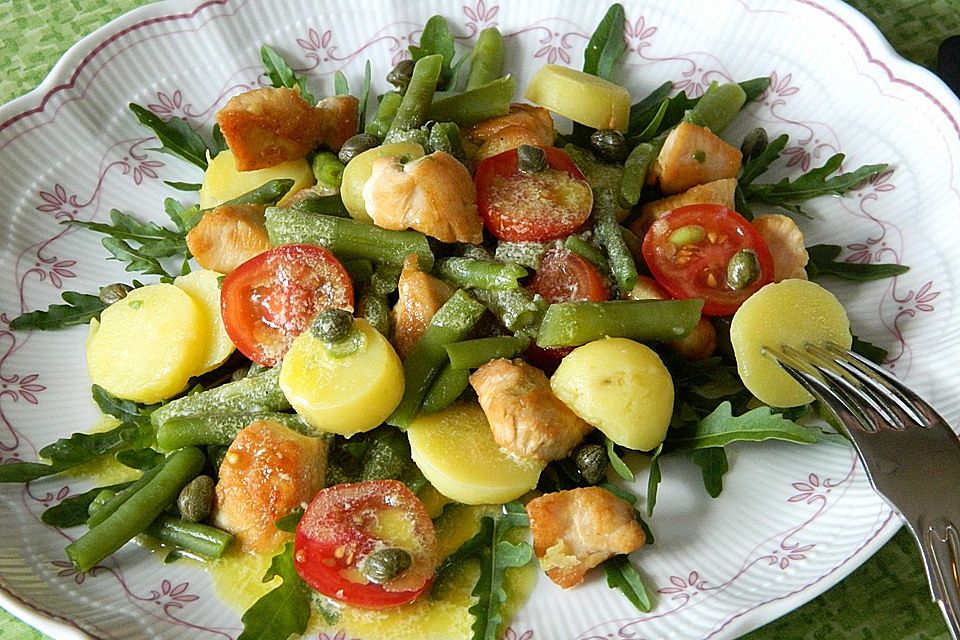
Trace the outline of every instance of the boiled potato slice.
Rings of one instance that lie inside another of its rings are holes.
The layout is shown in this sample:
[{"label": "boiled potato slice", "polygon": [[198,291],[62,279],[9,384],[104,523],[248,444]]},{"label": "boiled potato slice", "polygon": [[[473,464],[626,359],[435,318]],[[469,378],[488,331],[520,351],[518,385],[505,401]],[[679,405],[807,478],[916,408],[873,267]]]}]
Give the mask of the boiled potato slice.
[{"label": "boiled potato slice", "polygon": [[362,193],[364,185],[371,176],[372,172],[372,163],[379,158],[405,156],[411,159],[415,159],[424,156],[424,150],[418,143],[410,141],[386,144],[365,151],[353,158],[346,166],[343,172],[341,187],[341,196],[344,205],[354,219],[366,222],[373,222],[366,212],[365,205]]},{"label": "boiled potato slice", "polygon": [[429,482],[443,495],[457,502],[468,504],[501,504],[518,498],[536,486],[545,462],[515,457],[499,447],[494,440],[486,417],[479,405],[474,402],[467,404],[456,404],[440,412],[417,416],[408,429],[412,458]]},{"label": "boiled potato slice", "polygon": [[200,269],[178,277],[174,280],[173,284],[191,295],[200,305],[210,327],[210,342],[206,357],[200,369],[195,374],[208,372],[221,364],[234,352],[235,348],[226,331],[220,312],[220,292],[219,279],[221,274],[210,270]]},{"label": "boiled potato slice", "polygon": [[524,97],[529,100],[575,122],[598,129],[614,129],[623,132],[628,130],[631,101],[629,91],[608,81],[586,73],[557,65],[549,64],[540,68],[527,86]]},{"label": "boiled potato slice", "polygon": [[89,374],[92,382],[121,398],[149,404],[171,397],[185,388],[190,377],[200,372],[209,352],[210,328],[208,317],[198,302],[183,290],[170,284],[161,283],[135,289],[103,311],[98,325],[92,325],[86,351]]},{"label": "boiled potato slice", "polygon": [[674,388],[671,375],[655,352],[643,344],[624,338],[603,338],[577,348],[564,358],[551,379],[551,387],[556,396],[585,421],[599,429],[616,444],[632,449],[646,451],[654,449],[663,441],[672,417],[674,398]]},{"label": "boiled potato slice", "polygon": [[804,344],[831,341],[847,349],[853,344],[848,318],[843,307],[833,294],[813,282],[797,279],[789,279],[778,283],[768,284],[749,297],[734,314],[730,329],[730,336],[740,377],[749,391],[762,402],[775,407],[790,407],[803,405],[813,400],[812,396],[773,361],[761,353],[763,347],[777,348],[786,345],[802,349]]},{"label": "boiled potato slice", "polygon": [[325,343],[317,338],[309,330],[297,336],[283,360],[279,378],[280,388],[294,409],[310,424],[320,430],[349,437],[357,433],[367,431],[381,424],[394,411],[404,392],[404,376],[402,363],[390,343],[364,319],[356,319],[354,325],[359,332],[362,343],[354,353],[338,357],[330,352]]},{"label": "boiled potato slice", "polygon": [[292,160],[264,169],[241,172],[236,169],[235,161],[232,151],[225,150],[209,161],[199,196],[201,209],[210,209],[255,189],[272,180],[294,179],[294,186],[278,203],[281,207],[297,192],[314,184],[315,180],[310,164],[304,159]]}]

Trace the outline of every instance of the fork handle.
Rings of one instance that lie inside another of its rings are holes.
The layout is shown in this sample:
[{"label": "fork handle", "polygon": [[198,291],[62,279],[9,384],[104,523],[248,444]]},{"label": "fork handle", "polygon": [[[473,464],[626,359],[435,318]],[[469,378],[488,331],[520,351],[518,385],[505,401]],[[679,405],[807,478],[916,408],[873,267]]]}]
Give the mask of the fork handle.
[{"label": "fork handle", "polygon": [[960,640],[960,573],[960,533],[954,523],[942,516],[921,517],[915,526],[911,523],[911,529],[917,541],[924,563],[933,598],[937,603],[945,620],[952,639]]}]

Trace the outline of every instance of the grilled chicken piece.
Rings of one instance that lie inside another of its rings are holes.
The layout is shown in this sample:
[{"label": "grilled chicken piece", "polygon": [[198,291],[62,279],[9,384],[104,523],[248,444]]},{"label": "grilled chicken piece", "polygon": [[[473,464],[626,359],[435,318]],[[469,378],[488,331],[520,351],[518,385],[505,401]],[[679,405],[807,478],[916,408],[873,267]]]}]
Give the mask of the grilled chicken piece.
[{"label": "grilled chicken piece", "polygon": [[322,135],[319,142],[335,152],[339,152],[345,141],[357,133],[359,121],[359,99],[351,95],[335,95],[319,101],[316,108],[320,113]]},{"label": "grilled chicken piece", "polygon": [[487,418],[497,444],[519,456],[547,460],[557,460],[565,457],[593,428],[578,416],[552,393],[547,376],[543,372],[519,359],[513,361],[501,358],[488,362],[476,370],[469,378]]},{"label": "grilled chicken piece", "polygon": [[[704,360],[712,356],[717,346],[717,331],[713,324],[705,317],[701,317],[692,332],[683,338],[667,343],[668,347],[692,362]],[[633,289],[625,295],[626,299],[633,300],[668,300],[672,297],[657,281],[650,277],[640,275]]]},{"label": "grilled chicken piece", "polygon": [[454,289],[444,282],[420,270],[417,265],[417,255],[409,255],[405,260],[398,284],[398,301],[391,311],[391,323],[393,327],[393,343],[401,359],[405,360],[416,346],[436,312],[454,293]]},{"label": "grilled chicken piece", "polygon": [[298,507],[309,502],[324,485],[328,450],[327,440],[304,436],[274,421],[262,420],[253,423],[241,430],[229,448],[219,471],[213,519],[216,525],[234,534],[240,549],[246,552],[257,553],[271,551],[292,535],[275,527],[276,521]]},{"label": "grilled chicken piece", "polygon": [[525,144],[535,146],[552,146],[557,135],[552,118],[547,109],[526,104],[515,103],[510,106],[510,112],[506,115],[488,119],[471,126],[465,130],[466,140],[479,147],[473,157],[476,162]]},{"label": "grilled chicken piece", "polygon": [[780,214],[767,214],[755,218],[751,223],[755,229],[765,241],[772,255],[774,263],[774,281],[778,282],[790,278],[807,279],[805,267],[809,260],[809,256],[804,244],[804,237],[802,232],[796,224],[790,217]]},{"label": "grilled chicken piece", "polygon": [[462,164],[449,154],[439,151],[403,164],[402,158],[391,157],[379,158],[372,163],[372,173],[364,185],[362,193],[366,211],[376,225],[386,229],[399,230],[411,228],[444,242],[481,243],[483,226],[476,204],[476,189],[470,174]]},{"label": "grilled chicken piece", "polygon": [[588,571],[614,555],[632,553],[645,543],[644,531],[635,519],[631,505],[601,487],[585,487],[545,495],[531,500],[525,507],[529,516],[535,554],[548,577],[564,589],[580,584]]},{"label": "grilled chicken piece", "polygon": [[658,156],[647,175],[647,182],[659,181],[661,190],[666,194],[677,194],[695,186],[726,178],[736,178],[741,165],[742,153],[706,128],[688,123],[681,123],[668,135]]},{"label": "grilled chicken piece", "polygon": [[228,273],[247,260],[271,248],[264,220],[264,207],[260,205],[222,205],[205,213],[198,224],[188,232],[186,240],[190,251],[202,267],[224,274]]},{"label": "grilled chicken piece", "polygon": [[726,178],[695,186],[679,194],[652,201],[644,205],[641,210],[641,215],[631,224],[630,228],[639,238],[643,237],[651,224],[659,217],[679,207],[696,204],[715,204],[724,206],[732,210],[735,209],[735,192],[738,181],[734,178]]}]

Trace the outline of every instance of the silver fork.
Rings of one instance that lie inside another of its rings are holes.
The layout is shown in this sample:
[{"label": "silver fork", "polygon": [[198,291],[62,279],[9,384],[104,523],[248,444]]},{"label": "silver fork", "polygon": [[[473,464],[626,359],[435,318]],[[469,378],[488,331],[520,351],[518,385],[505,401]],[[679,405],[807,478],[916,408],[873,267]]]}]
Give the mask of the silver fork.
[{"label": "silver fork", "polygon": [[788,346],[764,349],[765,355],[776,362],[834,413],[844,426],[857,450],[872,486],[902,517],[918,544],[933,597],[941,610],[953,640],[960,640],[960,472],[960,440],[943,418],[926,402],[874,363],[833,343],[806,344],[802,350]]}]

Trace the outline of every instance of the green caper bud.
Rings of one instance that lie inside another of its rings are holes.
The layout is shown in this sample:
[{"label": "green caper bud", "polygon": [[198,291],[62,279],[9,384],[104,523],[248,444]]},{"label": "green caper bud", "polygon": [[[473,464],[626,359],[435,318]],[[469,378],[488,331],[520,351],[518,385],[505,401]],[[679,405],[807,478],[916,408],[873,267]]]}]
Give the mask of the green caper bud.
[{"label": "green caper bud", "polygon": [[626,158],[628,154],[627,143],[625,137],[621,132],[611,129],[606,129],[593,132],[590,137],[590,147],[594,154],[601,160],[606,162],[617,163],[623,162]]},{"label": "green caper bud", "polygon": [[328,309],[319,313],[312,324],[311,331],[315,337],[325,342],[331,343],[335,343],[340,341],[347,337],[353,325],[354,318],[350,312],[340,309]]},{"label": "green caper bud", "polygon": [[759,260],[755,252],[749,249],[741,249],[728,261],[726,278],[728,286],[735,290],[742,290],[748,287],[760,277],[760,267]]},{"label": "green caper bud", "polygon": [[200,475],[185,486],[178,496],[177,505],[183,519],[192,522],[199,522],[207,518],[212,511],[215,493],[215,484],[212,478],[206,475]]},{"label": "green caper bud", "polygon": [[367,133],[358,133],[346,140],[342,146],[338,154],[338,158],[345,166],[348,162],[361,153],[380,145],[379,139],[372,135]]},{"label": "green caper bud", "polygon": [[100,301],[107,305],[112,304],[126,297],[129,292],[134,288],[124,283],[115,283],[99,288],[99,297]]},{"label": "green caper bud", "polygon": [[397,63],[389,73],[386,78],[388,83],[396,87],[401,94],[405,92],[408,87],[412,77],[415,65],[415,61],[411,59],[405,59]]},{"label": "green caper bud", "polygon": [[581,477],[586,484],[593,485],[598,484],[606,480],[607,474],[608,459],[607,454],[603,446],[596,444],[585,444],[575,451],[574,458],[577,469]]},{"label": "green caper bud", "polygon": [[744,138],[741,147],[744,161],[759,156],[766,148],[768,144],[768,136],[766,131],[762,127],[758,127],[749,132]]},{"label": "green caper bud", "polygon": [[528,174],[533,174],[540,173],[546,170],[547,166],[547,161],[546,154],[543,148],[530,145],[521,145],[517,150],[518,169],[521,173]]},{"label": "green caper bud", "polygon": [[384,584],[396,578],[410,567],[412,560],[410,553],[403,549],[388,547],[373,552],[362,561],[359,570],[367,579],[376,584]]}]

